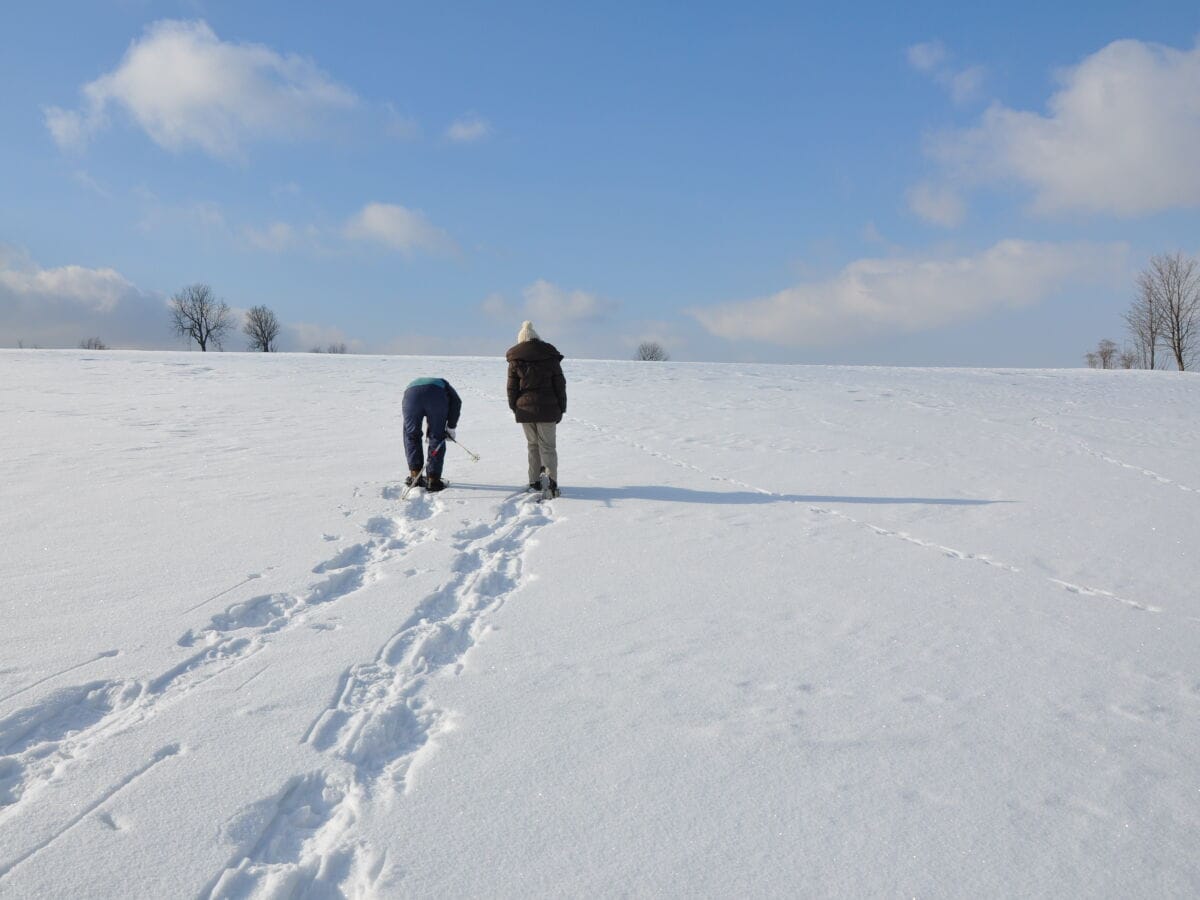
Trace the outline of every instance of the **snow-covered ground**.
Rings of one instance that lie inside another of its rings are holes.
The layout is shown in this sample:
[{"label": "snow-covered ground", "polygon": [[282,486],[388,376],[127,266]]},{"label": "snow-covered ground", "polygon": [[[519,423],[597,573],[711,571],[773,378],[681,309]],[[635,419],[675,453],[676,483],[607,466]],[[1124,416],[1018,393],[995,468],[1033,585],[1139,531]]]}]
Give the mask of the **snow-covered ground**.
[{"label": "snow-covered ground", "polygon": [[[563,498],[541,505],[522,494],[525,444],[504,403],[504,362],[494,359],[53,351],[0,351],[0,897],[764,896],[1197,896],[1200,878],[1200,377],[1162,372],[956,370],[566,362],[571,408],[559,434]],[[445,375],[465,398],[459,437],[482,461],[450,447],[448,492],[401,501],[400,392],[412,377]]]}]

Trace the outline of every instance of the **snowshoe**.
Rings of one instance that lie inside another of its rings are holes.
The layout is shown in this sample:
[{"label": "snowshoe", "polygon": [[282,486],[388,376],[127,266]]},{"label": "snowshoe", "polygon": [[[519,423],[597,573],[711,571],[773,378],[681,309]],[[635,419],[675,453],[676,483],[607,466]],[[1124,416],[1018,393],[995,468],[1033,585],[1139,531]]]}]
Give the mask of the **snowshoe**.
[{"label": "snowshoe", "polygon": [[559,491],[557,483],[543,470],[540,476],[538,485],[541,495],[539,499],[543,501],[552,499],[559,496]]}]

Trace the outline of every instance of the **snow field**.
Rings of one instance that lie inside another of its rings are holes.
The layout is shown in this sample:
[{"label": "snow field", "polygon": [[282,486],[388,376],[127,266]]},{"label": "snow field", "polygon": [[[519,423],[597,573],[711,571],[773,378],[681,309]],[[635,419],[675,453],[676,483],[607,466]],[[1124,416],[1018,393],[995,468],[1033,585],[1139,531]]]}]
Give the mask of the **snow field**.
[{"label": "snow field", "polygon": [[[542,505],[514,492],[524,481],[524,443],[504,404],[502,360],[67,352],[0,352],[0,521],[5,635],[0,653],[0,895],[271,897],[982,894],[1190,896],[1200,888],[1194,837],[1200,817],[1200,659],[1193,528],[1200,496],[1200,392],[1188,374],[568,363],[570,412],[559,433],[564,498]],[[401,502],[399,395],[410,378],[445,375],[465,397],[461,437],[480,463],[449,447],[450,490]]]}]

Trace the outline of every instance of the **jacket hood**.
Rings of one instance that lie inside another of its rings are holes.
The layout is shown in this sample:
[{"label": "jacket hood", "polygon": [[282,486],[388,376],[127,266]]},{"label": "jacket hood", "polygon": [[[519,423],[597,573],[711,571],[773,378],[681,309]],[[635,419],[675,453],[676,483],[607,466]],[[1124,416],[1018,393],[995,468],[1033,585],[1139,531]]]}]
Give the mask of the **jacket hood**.
[{"label": "jacket hood", "polygon": [[551,344],[536,338],[516,344],[506,352],[506,360],[510,362],[519,361],[531,362],[555,360],[560,361],[565,357]]}]

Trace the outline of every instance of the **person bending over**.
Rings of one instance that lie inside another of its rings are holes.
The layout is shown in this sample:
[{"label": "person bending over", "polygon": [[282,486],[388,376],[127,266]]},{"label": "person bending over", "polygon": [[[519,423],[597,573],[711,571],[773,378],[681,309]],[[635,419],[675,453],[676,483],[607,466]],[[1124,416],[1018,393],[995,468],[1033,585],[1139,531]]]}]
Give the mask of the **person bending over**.
[{"label": "person bending over", "polygon": [[[404,443],[409,473],[404,484],[422,487],[429,491],[440,491],[446,487],[442,477],[445,454],[446,438],[454,439],[461,410],[461,399],[449,382],[442,378],[424,377],[412,381],[405,390],[402,402]],[[421,433],[423,420],[428,446],[428,459],[423,456],[421,443]]]}]

